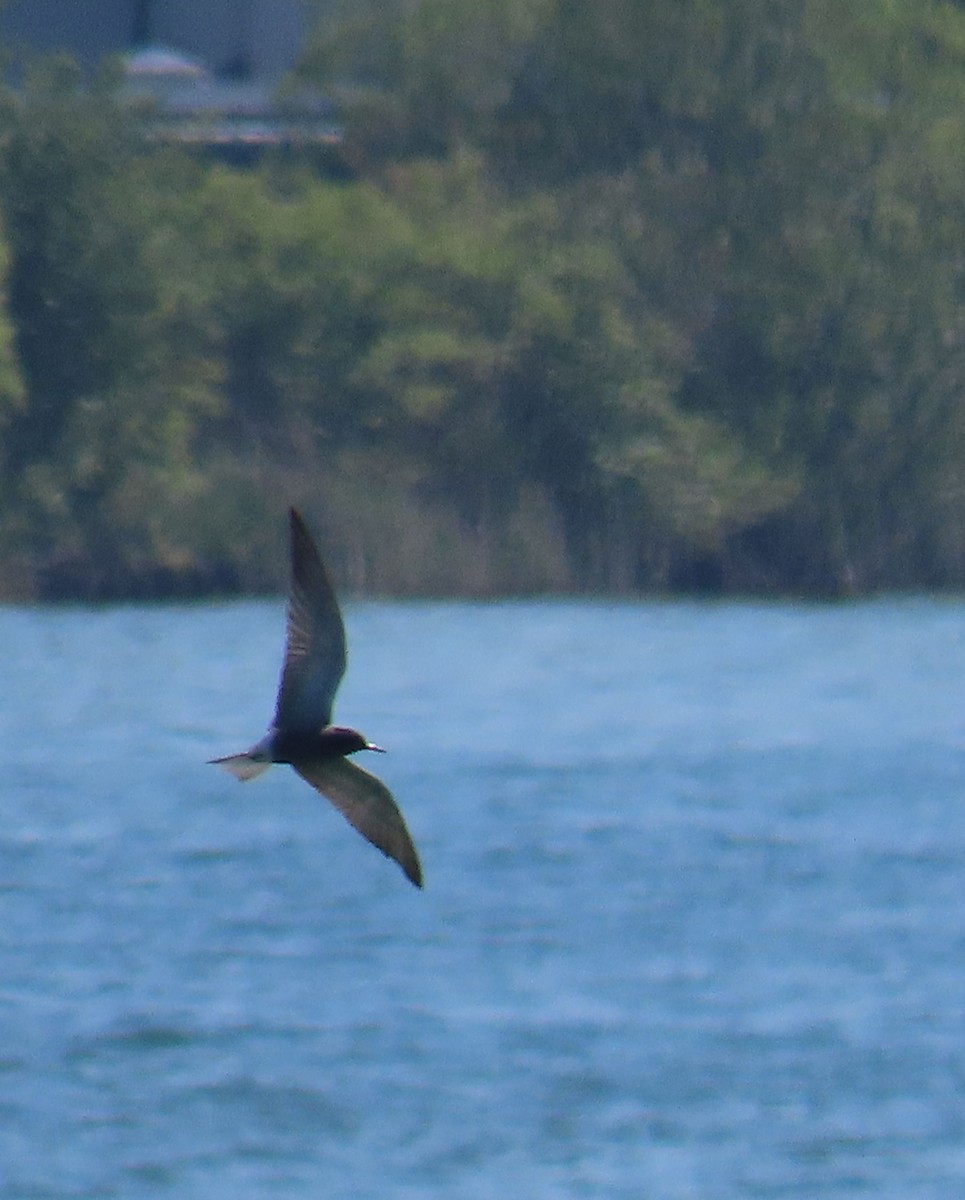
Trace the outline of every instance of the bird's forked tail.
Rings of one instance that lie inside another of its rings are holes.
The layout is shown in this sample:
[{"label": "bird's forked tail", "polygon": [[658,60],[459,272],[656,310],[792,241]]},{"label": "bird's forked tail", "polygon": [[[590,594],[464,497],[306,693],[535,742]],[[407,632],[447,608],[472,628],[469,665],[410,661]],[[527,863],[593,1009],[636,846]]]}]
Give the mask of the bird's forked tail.
[{"label": "bird's forked tail", "polygon": [[261,760],[253,758],[246,752],[209,760],[209,764],[218,765],[243,782],[255,778],[266,770],[271,765],[270,761]]}]

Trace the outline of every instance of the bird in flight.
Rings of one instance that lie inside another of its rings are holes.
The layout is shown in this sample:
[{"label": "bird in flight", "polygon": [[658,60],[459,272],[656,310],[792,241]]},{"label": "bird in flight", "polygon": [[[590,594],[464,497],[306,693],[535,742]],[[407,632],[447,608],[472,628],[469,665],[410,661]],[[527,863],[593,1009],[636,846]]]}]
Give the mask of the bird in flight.
[{"label": "bird in flight", "polygon": [[397,861],[410,882],[422,888],[422,871],[418,856],[402,815],[389,789],[377,778],[350,761],[348,756],[362,750],[383,751],[355,730],[331,725],[334,697],[345,671],[347,659],[345,631],[337,599],[312,537],[299,513],[293,507],[289,512],[291,543],[291,589],[287,617],[287,643],[273,722],[265,736],[247,751],[211,760],[244,782],[258,776],[273,763],[286,763],[336,807],[355,829],[387,856]]}]

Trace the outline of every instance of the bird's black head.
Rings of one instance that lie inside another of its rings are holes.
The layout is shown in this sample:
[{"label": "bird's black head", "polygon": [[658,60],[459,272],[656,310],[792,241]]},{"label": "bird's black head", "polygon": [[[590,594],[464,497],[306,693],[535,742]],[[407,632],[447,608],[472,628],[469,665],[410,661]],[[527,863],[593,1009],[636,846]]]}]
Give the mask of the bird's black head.
[{"label": "bird's black head", "polygon": [[332,726],[323,730],[320,736],[324,742],[328,752],[343,756],[355,753],[362,750],[369,750],[384,752],[383,748],[367,741],[358,731],[342,727]]}]

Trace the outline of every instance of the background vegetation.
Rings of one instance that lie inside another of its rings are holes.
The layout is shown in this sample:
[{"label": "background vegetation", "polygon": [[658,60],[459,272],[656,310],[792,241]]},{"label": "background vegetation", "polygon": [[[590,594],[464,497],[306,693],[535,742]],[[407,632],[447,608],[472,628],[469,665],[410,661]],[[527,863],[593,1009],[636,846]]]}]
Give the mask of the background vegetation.
[{"label": "background vegetation", "polygon": [[298,502],[318,526],[339,577],[354,588],[401,593],[650,590],[838,595],[892,588],[962,588],[965,563],[965,5],[933,0],[679,0],[671,5],[628,0],[353,0],[321,22],[298,71],[338,97],[347,128],[337,180],[290,154],[247,171],[151,147],[107,76],[87,85],[66,62],[41,63],[0,105],[0,594],[15,597],[195,594],[279,586],[283,576],[282,510]]}]

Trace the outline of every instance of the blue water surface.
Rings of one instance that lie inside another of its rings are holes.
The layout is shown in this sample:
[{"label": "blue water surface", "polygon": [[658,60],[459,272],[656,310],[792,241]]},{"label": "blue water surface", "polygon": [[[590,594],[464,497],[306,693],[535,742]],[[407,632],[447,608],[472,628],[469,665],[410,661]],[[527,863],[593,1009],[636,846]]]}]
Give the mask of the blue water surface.
[{"label": "blue water surface", "polygon": [[0,748],[0,1198],[66,1197],[377,1200],[743,1200],[775,1197],[946,1200],[965,1184],[965,604],[932,600],[838,606],[558,603],[347,605],[351,663],[335,715],[392,751],[367,761],[394,789],[422,854],[427,884],[422,894],[286,767],[242,786],[204,761],[254,741],[271,716],[283,634],[282,603],[0,611]]}]

